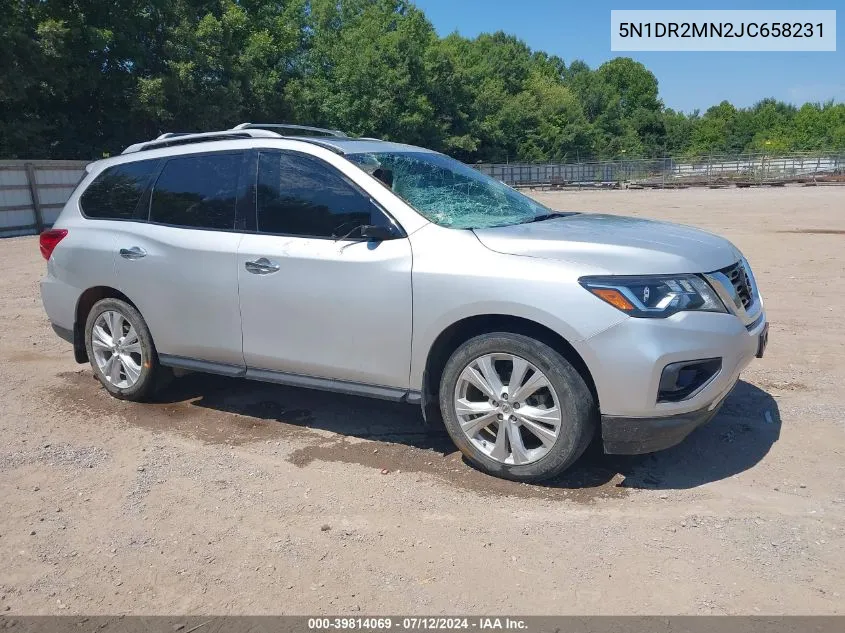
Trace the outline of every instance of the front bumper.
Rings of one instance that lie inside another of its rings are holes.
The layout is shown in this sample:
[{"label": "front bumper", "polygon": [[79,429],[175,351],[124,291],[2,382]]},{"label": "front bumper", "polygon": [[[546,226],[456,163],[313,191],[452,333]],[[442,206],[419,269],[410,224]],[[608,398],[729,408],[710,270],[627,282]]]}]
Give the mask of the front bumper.
[{"label": "front bumper", "polygon": [[[597,392],[601,414],[609,418],[659,418],[689,414],[704,410],[724,398],[739,378],[740,373],[753,359],[757,353],[760,335],[766,326],[765,313],[749,329],[735,316],[730,314],[695,312],[682,312],[665,319],[644,319],[630,318],[594,336],[574,344],[590,370]],[[657,402],[662,369],[674,362],[721,358],[721,370],[702,387],[685,400],[674,402]]]},{"label": "front bumper", "polygon": [[727,395],[727,393],[722,399],[702,409],[682,414],[652,418],[632,418],[608,416],[603,415],[601,419],[604,453],[613,454],[634,455],[659,451],[676,445],[682,441],[696,428],[707,423],[717,414]]}]

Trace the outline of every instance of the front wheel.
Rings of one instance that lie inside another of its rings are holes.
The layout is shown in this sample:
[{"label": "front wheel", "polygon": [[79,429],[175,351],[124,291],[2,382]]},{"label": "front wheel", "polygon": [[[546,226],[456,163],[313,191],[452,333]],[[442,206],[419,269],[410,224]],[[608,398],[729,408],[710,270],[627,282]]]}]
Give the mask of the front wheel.
[{"label": "front wheel", "polygon": [[97,302],[92,308],[86,321],[85,338],[87,353],[96,376],[110,394],[121,399],[140,401],[146,399],[161,382],[167,369],[159,366],[156,352],[149,329],[140,313],[131,305],[119,299],[108,298]]},{"label": "front wheel", "polygon": [[591,440],[596,427],[597,409],[595,400],[581,375],[566,359],[549,346],[527,336],[503,332],[480,335],[462,344],[447,362],[440,383],[440,405],[446,428],[456,445],[470,462],[489,474],[518,481],[533,482],[551,478],[571,466],[582,454]]}]

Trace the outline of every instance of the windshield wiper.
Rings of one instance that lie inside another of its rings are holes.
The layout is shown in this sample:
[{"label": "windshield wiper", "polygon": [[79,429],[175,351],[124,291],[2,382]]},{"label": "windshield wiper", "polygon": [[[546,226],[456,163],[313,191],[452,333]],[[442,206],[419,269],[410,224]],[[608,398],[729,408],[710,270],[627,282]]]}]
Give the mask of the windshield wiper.
[{"label": "windshield wiper", "polygon": [[521,223],[521,224],[528,223],[538,222],[556,218],[562,217],[560,213],[550,213],[546,214],[539,215],[533,218]]},{"label": "windshield wiper", "polygon": [[571,213],[561,212],[555,212],[546,214],[539,215],[521,222],[510,222],[479,227],[470,227],[473,228],[486,229],[507,227],[553,219],[567,216],[572,214]]},{"label": "windshield wiper", "polygon": [[359,231],[362,227],[362,225],[357,225],[343,235],[339,236],[333,233],[332,236],[335,242],[345,240],[352,235],[355,231]]}]

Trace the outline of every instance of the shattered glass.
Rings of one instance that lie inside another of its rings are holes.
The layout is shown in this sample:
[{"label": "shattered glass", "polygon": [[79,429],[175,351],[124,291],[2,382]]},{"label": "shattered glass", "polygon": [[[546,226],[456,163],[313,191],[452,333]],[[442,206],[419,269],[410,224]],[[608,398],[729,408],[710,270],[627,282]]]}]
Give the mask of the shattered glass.
[{"label": "shattered glass", "polygon": [[487,228],[528,222],[551,213],[549,209],[496,180],[444,155],[427,152],[379,152],[349,154],[347,158],[368,173],[375,176],[429,220],[441,226],[453,228]]}]

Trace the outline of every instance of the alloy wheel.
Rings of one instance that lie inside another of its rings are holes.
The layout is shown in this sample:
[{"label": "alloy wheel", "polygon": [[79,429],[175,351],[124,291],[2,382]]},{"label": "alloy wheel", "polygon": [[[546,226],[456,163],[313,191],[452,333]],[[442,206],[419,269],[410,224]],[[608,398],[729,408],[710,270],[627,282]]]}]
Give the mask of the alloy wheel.
[{"label": "alloy wheel", "polygon": [[473,445],[489,457],[504,464],[519,465],[536,462],[548,453],[558,438],[562,423],[560,404],[552,384],[543,372],[527,360],[509,353],[495,353],[482,356],[469,363],[460,374],[455,388],[454,405],[458,421],[464,433]]},{"label": "alloy wheel", "polygon": [[92,331],[92,346],[96,364],[105,379],[114,386],[123,389],[133,387],[140,377],[144,361],[141,343],[134,327],[120,312],[109,310],[99,315],[95,321]]}]

